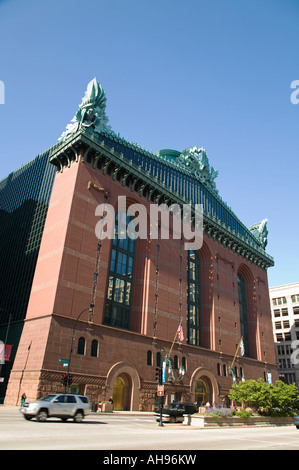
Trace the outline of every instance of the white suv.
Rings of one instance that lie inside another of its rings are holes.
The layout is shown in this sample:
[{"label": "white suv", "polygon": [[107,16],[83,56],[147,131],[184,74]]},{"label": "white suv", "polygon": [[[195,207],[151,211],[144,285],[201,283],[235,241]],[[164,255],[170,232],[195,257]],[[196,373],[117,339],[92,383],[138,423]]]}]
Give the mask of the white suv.
[{"label": "white suv", "polygon": [[34,417],[39,421],[45,421],[49,417],[56,417],[65,421],[69,418],[73,418],[75,422],[81,422],[85,416],[90,412],[90,403],[88,397],[83,395],[67,394],[49,394],[33,402],[26,402],[22,404],[20,410],[23,414],[26,420],[30,420]]}]

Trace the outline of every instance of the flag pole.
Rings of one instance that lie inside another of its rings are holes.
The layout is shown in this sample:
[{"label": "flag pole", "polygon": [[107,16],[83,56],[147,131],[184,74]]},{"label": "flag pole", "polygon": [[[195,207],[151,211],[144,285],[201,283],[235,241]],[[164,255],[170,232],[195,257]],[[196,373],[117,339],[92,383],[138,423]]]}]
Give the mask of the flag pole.
[{"label": "flag pole", "polygon": [[174,339],[172,343],[172,345],[169,352],[169,356],[170,356],[175,342],[178,332],[176,330],[176,333]]},{"label": "flag pole", "polygon": [[233,367],[236,357],[242,341],[243,337],[242,336],[240,340],[234,356],[234,358],[232,362],[231,367]]}]

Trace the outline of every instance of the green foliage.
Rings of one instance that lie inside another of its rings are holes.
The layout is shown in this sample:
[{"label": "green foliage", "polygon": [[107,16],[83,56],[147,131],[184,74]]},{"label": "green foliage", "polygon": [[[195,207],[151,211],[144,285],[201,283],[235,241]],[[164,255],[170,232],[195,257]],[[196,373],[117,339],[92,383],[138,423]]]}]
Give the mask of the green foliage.
[{"label": "green foliage", "polygon": [[239,411],[236,411],[235,415],[240,417],[243,418],[248,418],[252,416],[252,412],[250,412],[244,409],[240,409]]},{"label": "green foliage", "polygon": [[271,410],[274,408],[278,409],[283,412],[286,413],[289,408],[293,409],[299,407],[299,396],[297,388],[295,384],[286,384],[281,381],[276,381],[274,385],[267,384],[261,379],[256,380],[251,380],[245,381],[233,386],[233,387],[230,391],[229,398],[236,401],[238,403],[245,403],[256,410],[265,410]]}]

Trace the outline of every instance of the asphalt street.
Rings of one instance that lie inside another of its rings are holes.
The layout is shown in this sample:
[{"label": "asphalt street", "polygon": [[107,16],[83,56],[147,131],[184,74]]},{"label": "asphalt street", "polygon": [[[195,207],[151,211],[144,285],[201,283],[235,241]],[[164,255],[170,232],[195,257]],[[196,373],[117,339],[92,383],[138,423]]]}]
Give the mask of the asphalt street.
[{"label": "asphalt street", "polygon": [[127,450],[168,450],[180,452],[186,450],[190,451],[203,450],[299,450],[299,431],[295,426],[230,428],[200,429],[180,424],[166,424],[161,428],[155,420],[153,414],[145,413],[114,412],[110,414],[102,413],[92,413],[81,423],[75,423],[71,420],[64,422],[58,419],[50,419],[43,423],[25,420],[17,407],[13,407],[2,405],[0,409],[0,450]]}]

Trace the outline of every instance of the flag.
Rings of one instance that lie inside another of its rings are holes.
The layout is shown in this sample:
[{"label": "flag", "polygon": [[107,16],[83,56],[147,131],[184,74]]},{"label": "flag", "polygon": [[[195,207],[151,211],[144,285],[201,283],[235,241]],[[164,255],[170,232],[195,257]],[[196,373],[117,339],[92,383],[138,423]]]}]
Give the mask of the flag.
[{"label": "flag", "polygon": [[245,352],[243,339],[241,339],[240,348],[241,356],[245,356],[244,355]]},{"label": "flag", "polygon": [[181,321],[180,323],[177,330],[178,337],[180,342],[182,342],[184,339],[182,324]]}]

